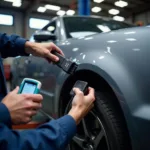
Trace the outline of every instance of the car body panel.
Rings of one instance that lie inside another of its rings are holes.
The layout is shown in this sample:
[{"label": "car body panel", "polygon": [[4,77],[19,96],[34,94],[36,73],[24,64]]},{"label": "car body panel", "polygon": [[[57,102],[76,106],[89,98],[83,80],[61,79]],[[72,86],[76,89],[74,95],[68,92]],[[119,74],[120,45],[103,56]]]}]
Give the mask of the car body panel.
[{"label": "car body panel", "polygon": [[[150,146],[149,144],[150,126],[150,91],[149,93],[150,85],[150,71],[149,67],[150,61],[149,57],[150,55],[150,41],[149,43],[150,35],[149,33],[150,29],[149,27],[135,27],[137,28],[122,29],[115,31],[108,32],[76,39],[68,39],[62,38],[54,43],[61,48],[67,58],[75,62],[79,65],[77,71],[82,70],[90,70],[98,74],[110,85],[117,97],[124,114],[128,128],[131,139],[133,150],[141,149],[148,150]],[[36,79],[41,80],[43,84],[41,92],[44,96],[44,101],[43,110],[55,118],[59,117],[59,103],[61,90],[65,82],[69,77],[66,73],[56,66],[48,63],[44,60],[37,65],[38,60],[31,56],[32,60],[32,63],[38,66],[41,65],[42,73],[44,68],[48,68],[49,72],[45,75],[46,73],[42,76],[39,75]],[[18,59],[22,59],[26,60],[27,58],[23,57]],[[30,75],[26,77],[34,77],[36,76]],[[60,29],[64,31],[64,28]]]}]

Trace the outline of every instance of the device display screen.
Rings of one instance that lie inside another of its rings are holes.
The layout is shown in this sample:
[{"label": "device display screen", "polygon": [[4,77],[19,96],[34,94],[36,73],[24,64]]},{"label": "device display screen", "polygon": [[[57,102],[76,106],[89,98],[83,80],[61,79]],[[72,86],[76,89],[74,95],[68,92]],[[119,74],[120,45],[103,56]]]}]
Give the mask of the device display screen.
[{"label": "device display screen", "polygon": [[34,94],[34,92],[36,88],[36,84],[34,84],[26,82],[24,85],[24,86],[21,93],[24,94]]}]

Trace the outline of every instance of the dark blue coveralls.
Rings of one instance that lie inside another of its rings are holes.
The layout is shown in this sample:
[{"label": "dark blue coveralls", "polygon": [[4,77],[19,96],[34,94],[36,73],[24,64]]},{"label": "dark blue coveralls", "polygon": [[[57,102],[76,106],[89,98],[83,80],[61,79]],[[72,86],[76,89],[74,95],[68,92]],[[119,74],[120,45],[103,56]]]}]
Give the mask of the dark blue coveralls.
[{"label": "dark blue coveralls", "polygon": [[[7,108],[4,104],[0,103],[0,150],[58,150],[64,150],[68,143],[76,133],[76,124],[74,120],[71,116],[67,115],[56,120],[53,120],[45,124],[44,124],[33,130],[23,131],[15,131],[11,129],[12,124],[11,123],[11,119],[10,114]],[[25,52],[25,44],[26,40],[16,35],[7,36],[6,34],[2,33],[0,33],[0,84],[0,102],[4,96],[6,96],[7,93],[5,79],[3,69],[2,59],[1,58],[20,56],[28,56]]]}]

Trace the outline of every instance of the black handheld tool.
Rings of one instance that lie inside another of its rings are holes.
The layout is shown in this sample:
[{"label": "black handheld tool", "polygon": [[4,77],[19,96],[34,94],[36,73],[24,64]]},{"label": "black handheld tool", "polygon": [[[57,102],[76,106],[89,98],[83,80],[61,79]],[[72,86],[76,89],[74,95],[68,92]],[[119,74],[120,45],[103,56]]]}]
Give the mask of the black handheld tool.
[{"label": "black handheld tool", "polygon": [[84,81],[79,80],[77,81],[76,82],[70,92],[71,99],[70,100],[66,108],[65,114],[67,114],[71,107],[71,104],[73,99],[75,95],[74,90],[73,92],[73,88],[79,88],[84,94],[85,96],[88,92],[88,83]]},{"label": "black handheld tool", "polygon": [[60,54],[55,51],[53,51],[52,54],[56,55],[59,59],[59,61],[55,63],[58,67],[62,68],[65,72],[69,74],[73,74],[77,68],[78,65],[74,62],[72,62],[68,59],[67,59]]},{"label": "black handheld tool", "polygon": [[71,96],[74,97],[75,93],[74,94],[73,88],[79,88],[84,94],[85,96],[87,94],[88,90],[88,83],[84,81],[79,80],[77,81],[76,82],[73,87],[70,93]]}]

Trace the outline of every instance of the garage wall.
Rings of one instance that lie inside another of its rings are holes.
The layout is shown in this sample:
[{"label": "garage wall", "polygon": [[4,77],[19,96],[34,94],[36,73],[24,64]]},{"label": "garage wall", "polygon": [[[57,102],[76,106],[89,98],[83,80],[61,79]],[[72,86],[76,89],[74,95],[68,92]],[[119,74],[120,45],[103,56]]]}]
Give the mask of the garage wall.
[{"label": "garage wall", "polygon": [[[11,26],[0,25],[0,32],[4,32],[8,34],[9,35],[13,34],[17,34],[18,35],[26,38],[29,39],[32,34],[37,30],[35,29],[33,29],[29,28],[29,18],[33,17],[41,19],[45,19],[50,20],[51,18],[50,16],[46,16],[42,15],[32,14],[26,17],[26,23],[24,26],[24,17],[23,13],[19,12],[18,10],[18,12],[8,9],[10,10],[4,9],[0,9],[0,13],[3,14],[13,15],[14,17],[14,24],[15,25]],[[4,59],[4,64],[12,64],[13,58],[6,58],[8,59]]]},{"label": "garage wall", "polygon": [[53,17],[41,15],[37,14],[39,15],[35,14],[31,14],[30,16],[27,16],[27,25],[26,23],[27,30],[26,37],[29,38],[36,30],[35,29],[31,29],[29,26],[29,19],[30,17],[44,19],[49,20]]},{"label": "garage wall", "polygon": [[[11,26],[0,25],[0,32],[6,32],[8,34],[15,34],[13,33],[17,34],[26,38],[29,38],[32,34],[32,33],[36,31],[36,29],[33,29],[29,28],[29,18],[34,17],[34,18],[45,19],[49,20],[53,17],[42,15],[32,14],[28,16],[27,16],[26,20],[26,24],[24,25],[24,17],[23,13],[19,12],[18,10],[18,12],[8,9],[10,10],[4,9],[0,9],[0,13],[3,14],[13,15],[14,17],[14,24],[15,25]],[[25,32],[25,36],[24,36],[24,32]],[[26,27],[24,28],[23,28],[24,26]],[[23,30],[25,29],[25,31]]]},{"label": "garage wall", "polygon": [[22,17],[23,19],[23,17],[22,13],[18,13],[12,10],[0,9],[0,13],[3,14],[13,15],[14,17],[14,24],[15,25],[11,26],[0,25],[0,32],[4,32],[8,34],[13,34],[14,33],[22,36],[23,26],[21,26],[21,22],[23,22]]},{"label": "garage wall", "polygon": [[144,22],[144,25],[150,24],[150,11],[144,13],[142,13],[138,15],[136,15],[134,19],[136,21],[134,22],[140,21]]}]

